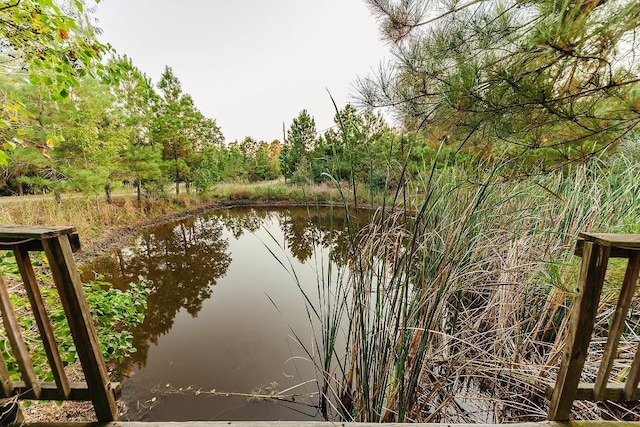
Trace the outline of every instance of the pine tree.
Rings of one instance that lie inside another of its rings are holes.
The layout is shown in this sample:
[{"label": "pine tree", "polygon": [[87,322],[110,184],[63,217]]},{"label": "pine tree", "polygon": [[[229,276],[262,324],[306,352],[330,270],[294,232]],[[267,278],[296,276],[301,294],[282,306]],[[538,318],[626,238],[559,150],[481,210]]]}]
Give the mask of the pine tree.
[{"label": "pine tree", "polygon": [[314,118],[308,114],[306,109],[300,112],[298,116],[293,121],[287,133],[287,139],[280,153],[280,162],[283,175],[287,178],[291,178],[298,167],[302,158],[306,157],[307,153],[312,150],[315,144],[317,131]]},{"label": "pine tree", "polygon": [[367,0],[380,20],[384,37],[393,44],[394,61],[377,75],[361,80],[359,86],[363,102],[372,106],[390,106],[401,118],[406,129],[420,129],[438,143],[442,141],[486,159],[498,157],[516,159],[527,169],[535,166],[551,167],[597,155],[624,138],[640,121],[640,77],[636,53],[639,47],[640,3],[630,0],[614,1],[592,0],[561,1],[551,0],[471,0],[465,3],[451,2]]}]

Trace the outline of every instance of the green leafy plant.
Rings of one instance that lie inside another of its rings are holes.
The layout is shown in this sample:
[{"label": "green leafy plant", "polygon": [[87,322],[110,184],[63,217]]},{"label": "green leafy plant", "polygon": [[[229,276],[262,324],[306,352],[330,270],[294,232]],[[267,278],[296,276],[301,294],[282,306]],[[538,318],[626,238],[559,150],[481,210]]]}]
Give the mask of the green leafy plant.
[{"label": "green leafy plant", "polygon": [[[91,312],[104,358],[108,361],[122,361],[137,351],[133,344],[133,328],[144,321],[144,313],[147,307],[147,299],[151,291],[151,281],[141,276],[125,290],[116,289],[101,276],[97,277],[84,285],[88,305]],[[77,352],[59,295],[49,276],[39,273],[40,290],[56,338],[63,363],[71,364],[77,361]],[[34,317],[29,309],[29,302],[26,295],[12,293],[11,302],[18,314],[20,324],[36,373],[44,380],[53,380]],[[8,251],[0,256],[0,266],[6,278],[19,275],[12,252]],[[14,379],[19,379],[19,370],[8,344],[0,347],[0,353],[6,362],[11,375]],[[43,262],[34,257],[35,264]],[[1,336],[5,331],[0,331]]]},{"label": "green leafy plant", "polygon": [[122,361],[137,350],[133,345],[133,338],[132,329],[143,322],[145,317],[144,313],[147,307],[147,299],[151,291],[152,280],[139,276],[137,282],[132,282],[127,290],[114,289],[109,282],[104,281],[103,276],[98,276],[95,280],[86,284],[87,301],[94,319],[103,354],[107,360],[115,360]]}]

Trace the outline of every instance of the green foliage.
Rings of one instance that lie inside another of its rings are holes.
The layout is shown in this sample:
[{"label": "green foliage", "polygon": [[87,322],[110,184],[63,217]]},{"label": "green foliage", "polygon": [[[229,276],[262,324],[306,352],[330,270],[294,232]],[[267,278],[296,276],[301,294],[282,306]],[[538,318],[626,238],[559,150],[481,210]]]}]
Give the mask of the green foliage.
[{"label": "green foliage", "polygon": [[[398,114],[407,130],[423,130],[436,146],[443,140],[457,151],[465,152],[478,159],[508,159],[516,171],[547,169],[599,155],[630,133],[639,121],[639,81],[637,56],[640,19],[640,4],[629,0],[614,2],[582,0],[569,2],[551,0],[535,1],[510,1],[480,0],[464,4],[440,2],[434,5],[427,1],[403,2],[392,0],[367,0],[381,22],[381,28],[393,46],[394,60],[377,75],[360,80],[361,101],[371,106],[388,106]],[[439,6],[442,13],[434,16],[428,13]]]},{"label": "green foliage", "polygon": [[[64,191],[79,191],[90,193],[104,190],[109,202],[111,189],[123,183],[131,183],[137,188],[139,205],[144,197],[163,197],[167,183],[174,180],[178,191],[180,182],[198,181],[197,187],[209,186],[221,178],[233,175],[235,164],[223,165],[224,155],[217,155],[215,160],[206,160],[207,156],[222,150],[223,137],[214,121],[205,117],[196,109],[190,96],[182,93],[179,81],[168,67],[160,83],[162,95],[157,94],[149,78],[136,67],[128,57],[120,57],[109,61],[109,67],[119,70],[119,79],[111,81],[109,85],[89,75],[77,78],[81,86],[69,88],[69,96],[64,104],[42,95],[39,87],[19,72],[0,83],[0,93],[10,93],[18,102],[16,108],[26,119],[19,119],[9,127],[0,128],[0,140],[15,141],[3,151],[9,162],[3,169],[3,178],[0,189],[3,194],[26,194],[52,190],[58,194]],[[266,170],[258,173],[271,176]],[[206,170],[213,168],[219,172]]]},{"label": "green foliage", "polygon": [[246,151],[242,149],[242,144],[240,147],[244,154],[245,158],[245,163],[248,174],[248,179],[251,181],[258,181],[271,180],[277,178],[278,174],[277,167],[277,162],[271,156],[271,151],[268,144],[263,141],[259,142],[253,141],[253,145],[251,151]]},{"label": "green foliage", "polygon": [[128,289],[123,291],[113,288],[109,283],[104,281],[99,275],[95,280],[85,284],[85,291],[87,295],[87,301],[94,319],[103,354],[107,360],[117,360],[121,362],[137,350],[133,345],[133,337],[132,330],[139,324],[143,323],[147,306],[147,299],[152,291],[152,282],[140,275],[137,282],[130,283]]},{"label": "green foliage", "polygon": [[163,175],[161,149],[150,140],[149,129],[154,113],[153,107],[157,101],[158,97],[149,78],[136,67],[131,60],[125,56],[114,59],[114,63],[121,71],[121,75],[117,85],[111,87],[115,95],[122,114],[118,121],[124,127],[123,134],[124,142],[121,146],[119,153],[121,162],[116,164],[112,174],[135,185],[139,204],[142,202],[143,191],[150,195],[161,195],[153,189],[163,188],[165,181]]},{"label": "green foliage", "polygon": [[[29,81],[37,90],[38,96],[57,102],[67,101],[71,96],[72,91],[82,86],[82,80],[89,76],[108,83],[117,80],[118,70],[101,62],[102,56],[109,51],[110,47],[97,41],[90,14],[92,9],[86,6],[84,0],[70,0],[61,2],[50,0],[23,0],[11,2],[4,2],[0,7],[0,70],[6,80]],[[29,145],[43,150],[51,147],[56,139],[55,132],[35,141],[20,137],[3,138],[1,134],[18,126],[35,124],[33,118],[26,109],[31,106],[13,92],[5,92],[0,100],[0,141],[4,150],[10,150],[17,145]],[[6,164],[9,157],[6,151],[1,151],[0,156],[0,164]]]},{"label": "green foliage", "polygon": [[293,121],[287,133],[287,139],[279,154],[279,158],[282,172],[285,178],[291,178],[298,166],[302,158],[306,156],[309,150],[313,149],[315,144],[317,131],[314,118],[310,116],[306,110],[302,110],[299,114]]},{"label": "green foliage", "polygon": [[205,148],[199,155],[194,164],[192,175],[192,181],[197,190],[204,192],[210,189],[212,185],[217,184],[220,180],[222,175],[221,164],[223,160],[220,148],[215,146],[211,146]]},{"label": "green foliage", "polygon": [[[29,117],[32,123],[22,123],[10,129],[0,129],[0,138],[24,141],[19,146],[7,152],[10,162],[5,166],[6,191],[21,194],[29,191],[29,181],[51,180],[51,187],[80,188],[89,192],[103,188],[110,176],[116,172],[120,163],[113,161],[124,138],[123,131],[114,113],[115,98],[110,94],[109,87],[91,77],[87,76],[81,79],[82,86],[70,89],[71,97],[63,104],[41,96],[37,85],[27,81],[16,81],[10,88],[25,106],[23,110]],[[56,135],[54,142],[51,135]],[[64,180],[64,185],[58,184]],[[34,146],[40,150],[33,150]]]},{"label": "green foliage", "polygon": [[345,181],[350,182],[353,186],[357,183],[365,183],[372,184],[378,190],[389,188],[398,184],[388,177],[399,177],[404,154],[396,140],[401,139],[387,124],[382,115],[377,114],[370,110],[359,113],[352,105],[348,104],[342,109],[337,111],[334,120],[336,127],[325,132],[323,136],[318,139],[313,150],[307,156],[309,170],[307,174],[316,183],[330,180]]},{"label": "green foliage", "polygon": [[292,175],[290,179],[291,183],[299,185],[303,185],[310,184],[312,181],[311,177],[311,173],[308,162],[306,157],[302,157],[299,162],[296,169]]},{"label": "green foliage", "polygon": [[151,123],[151,140],[162,147],[162,157],[165,162],[165,169],[176,185],[176,193],[180,192],[180,182],[190,183],[192,167],[197,161],[197,153],[208,146],[222,143],[224,139],[215,121],[206,118],[194,105],[192,97],[187,94],[183,94],[180,82],[170,67],[166,67],[158,86],[162,94],[157,100],[154,116]]},{"label": "green foliage", "polygon": [[3,57],[10,57],[18,61],[18,65],[30,69],[30,80],[41,85],[58,99],[66,98],[69,94],[69,88],[79,86],[78,78],[88,74],[98,75],[105,80],[109,80],[109,70],[100,63],[102,55],[108,51],[109,47],[97,41],[95,35],[95,30],[90,24],[89,14],[91,8],[85,8],[85,4],[82,0],[66,1],[63,5],[52,0],[23,0],[3,3],[0,10],[0,36],[3,40],[1,53]]},{"label": "green foliage", "polygon": [[223,171],[222,176],[224,180],[238,181],[242,181],[246,179],[248,174],[245,163],[245,159],[237,143],[238,142],[233,142],[223,151],[223,164],[222,169]]},{"label": "green foliage", "polygon": [[[138,281],[130,284],[127,290],[115,289],[98,275],[96,279],[85,284],[84,289],[96,329],[103,355],[107,361],[123,361],[136,351],[133,342],[132,330],[144,321],[144,314],[147,304],[147,298],[151,292],[151,281],[139,276]],[[38,273],[38,280],[45,284],[40,286],[42,297],[47,307],[47,311],[63,362],[69,364],[77,361],[77,352],[58,293],[49,276]],[[27,309],[29,302],[27,297],[13,294],[11,298],[12,303],[19,315],[19,321],[37,373],[46,381],[53,381],[52,373],[47,369],[48,363],[38,332],[34,317]],[[0,254],[0,263],[4,276],[20,277],[15,258],[10,250]],[[0,351],[13,377],[17,376],[19,371],[8,347],[4,346]],[[46,264],[43,258],[34,257],[33,261],[36,266]]]}]

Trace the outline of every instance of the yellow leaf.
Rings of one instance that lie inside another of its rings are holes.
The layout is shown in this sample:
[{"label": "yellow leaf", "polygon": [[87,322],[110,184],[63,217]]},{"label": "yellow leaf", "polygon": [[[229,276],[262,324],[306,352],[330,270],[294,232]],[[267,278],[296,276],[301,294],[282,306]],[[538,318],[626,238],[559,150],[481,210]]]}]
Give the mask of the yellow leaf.
[{"label": "yellow leaf", "polygon": [[47,139],[46,141],[46,145],[50,148],[54,148],[55,144],[53,140],[51,139]]},{"label": "yellow leaf", "polygon": [[16,116],[13,115],[9,116],[9,118],[11,121],[18,122],[19,120],[20,119]]},{"label": "yellow leaf", "polygon": [[31,16],[33,27],[38,33],[41,33],[42,31],[42,26],[41,21],[39,15],[32,13]]}]

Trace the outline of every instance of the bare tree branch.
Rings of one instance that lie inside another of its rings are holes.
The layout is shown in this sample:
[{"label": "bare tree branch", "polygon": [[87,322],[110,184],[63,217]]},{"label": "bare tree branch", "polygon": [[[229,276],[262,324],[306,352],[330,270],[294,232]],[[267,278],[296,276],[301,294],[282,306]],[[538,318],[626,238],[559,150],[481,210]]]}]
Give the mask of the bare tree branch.
[{"label": "bare tree branch", "polygon": [[0,8],[0,12],[1,12],[8,9],[18,6],[20,4],[21,0],[15,0],[17,1],[13,4],[9,4],[5,6],[1,7]]}]

